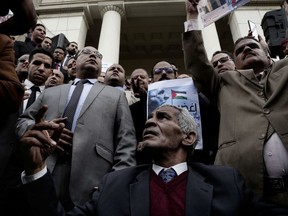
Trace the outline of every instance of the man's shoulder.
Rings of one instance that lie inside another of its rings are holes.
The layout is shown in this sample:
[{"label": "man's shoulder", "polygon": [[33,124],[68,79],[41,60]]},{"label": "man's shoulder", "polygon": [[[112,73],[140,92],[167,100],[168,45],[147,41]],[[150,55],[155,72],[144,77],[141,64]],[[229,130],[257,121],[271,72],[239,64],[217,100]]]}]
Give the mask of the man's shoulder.
[{"label": "man's shoulder", "polygon": [[95,83],[95,86],[103,88],[102,89],[102,91],[101,92],[106,94],[115,96],[120,97],[121,95],[125,96],[125,95],[124,91],[122,91],[118,89],[111,86],[106,85],[99,83]]},{"label": "man's shoulder", "polygon": [[147,171],[151,170],[152,165],[146,164],[144,165],[140,165],[129,167],[119,170],[108,173],[107,176],[110,178],[119,178],[119,176],[135,176],[143,172],[143,171]]},{"label": "man's shoulder", "polygon": [[44,92],[47,94],[47,93],[49,94],[61,91],[61,90],[66,89],[71,87],[71,84],[64,84],[60,85],[48,88],[47,89],[46,87]]},{"label": "man's shoulder", "polygon": [[209,179],[209,178],[213,179],[217,178],[222,179],[229,179],[233,178],[234,179],[235,174],[238,175],[239,175],[238,171],[231,167],[218,165],[207,165],[200,163],[191,163],[190,165],[193,171],[195,171],[201,175],[202,176]]},{"label": "man's shoulder", "polygon": [[281,59],[277,61],[276,61],[273,63],[275,67],[280,66],[280,67],[283,66],[281,67],[285,66],[283,67],[288,66],[288,58],[284,58],[282,59]]},{"label": "man's shoulder", "polygon": [[24,46],[25,44],[25,42],[21,41],[15,41],[14,43],[14,47],[19,46]]}]

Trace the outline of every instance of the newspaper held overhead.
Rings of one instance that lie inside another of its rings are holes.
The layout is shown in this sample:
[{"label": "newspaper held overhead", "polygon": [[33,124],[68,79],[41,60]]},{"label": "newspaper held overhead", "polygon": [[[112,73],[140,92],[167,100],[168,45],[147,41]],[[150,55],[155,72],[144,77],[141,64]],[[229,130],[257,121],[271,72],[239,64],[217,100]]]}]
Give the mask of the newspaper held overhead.
[{"label": "newspaper held overhead", "polygon": [[148,85],[147,110],[147,117],[152,113],[154,109],[160,106],[165,104],[174,105],[183,108],[187,109],[192,116],[193,116],[198,127],[198,141],[195,149],[203,149],[202,133],[201,122],[200,109],[199,104],[198,93],[194,85],[192,78],[183,78],[185,79],[180,79],[166,80],[153,83]]},{"label": "newspaper held overhead", "polygon": [[221,18],[239,7],[244,5],[249,2],[251,1],[249,0],[200,0],[197,7],[198,7],[199,16],[198,17],[198,22],[203,28],[207,26]]}]

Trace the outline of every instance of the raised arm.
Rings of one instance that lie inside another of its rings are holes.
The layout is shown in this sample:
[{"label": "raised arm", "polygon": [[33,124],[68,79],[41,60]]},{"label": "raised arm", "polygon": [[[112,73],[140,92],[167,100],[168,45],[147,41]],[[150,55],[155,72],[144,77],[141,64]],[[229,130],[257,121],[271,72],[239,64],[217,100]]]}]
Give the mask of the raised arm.
[{"label": "raised arm", "polygon": [[12,40],[8,36],[4,34],[0,34],[0,117],[4,117],[10,114],[17,112],[21,104],[24,93],[24,89],[18,78],[15,70],[14,57],[13,44]]},{"label": "raised arm", "polygon": [[32,0],[2,0],[0,4],[1,12],[4,14],[0,14],[2,16],[8,15],[7,14],[9,10],[9,9],[13,12],[13,16],[9,19],[6,21],[2,23],[0,23],[0,33],[10,35],[20,35],[25,33],[29,31],[31,27],[35,25],[37,21],[37,15]]},{"label": "raised arm", "polygon": [[[187,31],[183,35],[182,41],[183,41],[184,60],[186,69],[192,76],[194,82],[199,92],[201,92],[211,100],[211,101],[216,102],[217,98],[218,91],[220,83],[220,78],[214,69],[207,57],[206,51],[204,47],[204,44],[201,31],[193,29],[193,24],[197,22],[196,20],[198,16],[198,12],[196,7],[199,1],[197,0],[186,0],[186,11],[188,27]],[[192,25],[189,25],[190,22]]]}]

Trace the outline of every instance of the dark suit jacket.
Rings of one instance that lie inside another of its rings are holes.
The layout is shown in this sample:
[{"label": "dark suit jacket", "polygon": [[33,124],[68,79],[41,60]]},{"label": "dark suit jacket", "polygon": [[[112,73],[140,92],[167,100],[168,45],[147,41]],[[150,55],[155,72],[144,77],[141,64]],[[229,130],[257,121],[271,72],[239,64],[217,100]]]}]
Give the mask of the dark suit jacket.
[{"label": "dark suit jacket", "polygon": [[21,42],[23,41],[15,41],[14,43],[15,59],[15,63],[17,63],[18,57],[19,59],[22,55],[26,54],[30,54],[36,47],[36,45],[33,41],[29,40],[30,41]]},{"label": "dark suit jacket", "polygon": [[[193,164],[189,170],[186,195],[185,212],[185,216],[206,216],[213,215],[226,216],[273,215],[288,215],[288,210],[273,208],[276,207],[259,201],[245,185],[242,177],[234,169],[218,166],[209,166],[201,164]],[[103,178],[102,185],[98,191],[94,193],[93,199],[83,206],[74,208],[68,215],[126,216],[146,216],[150,215],[150,201],[149,186],[151,169],[151,165],[141,165],[143,166],[133,167],[110,173]],[[24,191],[29,201],[33,207],[34,215],[48,216],[61,215],[66,215],[63,209],[56,201],[56,196],[52,189],[53,185],[50,175],[48,174],[34,182],[24,185]]]},{"label": "dark suit jacket", "polygon": [[[15,70],[14,58],[13,45],[13,41],[6,35],[0,33],[0,120],[6,119],[8,115],[15,113],[19,108],[21,104],[24,93],[24,88],[19,80]],[[3,121],[2,124],[6,124]]]},{"label": "dark suit jacket", "polygon": [[[128,104],[124,93],[112,87],[100,84],[96,82],[91,89],[86,99],[79,115],[73,137],[71,170],[70,183],[70,193],[72,202],[77,205],[82,204],[91,198],[94,187],[98,187],[102,178],[107,172],[122,169],[136,164],[135,158],[136,142],[135,132]],[[23,135],[30,125],[34,124],[34,116],[44,104],[48,104],[48,110],[45,116],[45,120],[51,120],[62,116],[67,102],[69,90],[71,85],[67,84],[46,89],[18,120],[17,131],[19,136]],[[47,160],[48,169],[53,172],[57,159],[56,155],[51,155]]]}]

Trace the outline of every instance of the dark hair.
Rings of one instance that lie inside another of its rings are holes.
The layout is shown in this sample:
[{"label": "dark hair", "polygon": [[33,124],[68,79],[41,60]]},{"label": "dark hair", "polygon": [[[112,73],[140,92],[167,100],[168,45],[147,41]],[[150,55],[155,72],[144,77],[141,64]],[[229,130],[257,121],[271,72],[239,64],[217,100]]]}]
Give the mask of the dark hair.
[{"label": "dark hair", "polygon": [[71,43],[73,43],[77,45],[78,47],[78,43],[74,41],[72,41],[68,43],[66,47],[69,47]]},{"label": "dark hair", "polygon": [[250,39],[252,39],[258,43],[260,42],[256,39],[255,38],[254,36],[244,36],[246,37],[242,37],[236,40],[235,44],[234,42],[234,46],[235,48],[237,44],[243,40]]},{"label": "dark hair", "polygon": [[213,57],[218,54],[219,54],[223,53],[228,55],[230,59],[232,59],[234,62],[234,57],[232,53],[225,50],[221,50],[214,52],[212,56]]},{"label": "dark hair", "polygon": [[271,55],[270,49],[269,48],[267,44],[264,44],[262,43],[258,40],[253,37],[255,36],[244,36],[246,37],[242,37],[237,40],[236,41],[234,44],[234,48],[235,50],[236,45],[242,41],[244,40],[251,39],[255,41],[259,44],[260,44],[260,47],[265,51],[266,51],[269,56]]},{"label": "dark hair", "polygon": [[42,26],[46,31],[46,29],[45,25],[41,24],[42,23],[38,23],[30,29],[32,30],[30,31],[34,31],[37,26]]},{"label": "dark hair", "polygon": [[52,42],[52,38],[51,38],[47,36],[46,35],[44,39],[47,38],[51,40]]},{"label": "dark hair", "polygon": [[38,53],[41,53],[48,56],[52,59],[52,61],[51,68],[54,64],[54,58],[52,53],[48,50],[41,48],[37,48],[39,49],[35,49],[30,53],[29,58],[29,62],[31,62],[31,59],[32,61],[34,55]]},{"label": "dark hair", "polygon": [[53,50],[55,51],[57,49],[61,49],[64,53],[65,56],[66,52],[66,50],[62,47],[58,46]]}]

